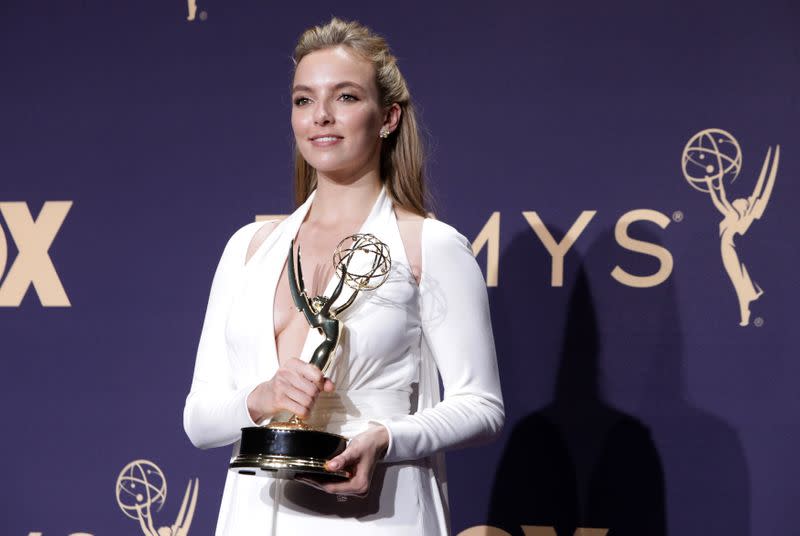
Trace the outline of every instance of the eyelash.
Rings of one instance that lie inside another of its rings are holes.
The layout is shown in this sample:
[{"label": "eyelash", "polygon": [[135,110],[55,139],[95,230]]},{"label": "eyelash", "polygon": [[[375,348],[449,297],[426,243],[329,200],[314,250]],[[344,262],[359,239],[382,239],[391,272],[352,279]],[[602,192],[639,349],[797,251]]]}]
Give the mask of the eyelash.
[{"label": "eyelash", "polygon": [[[350,94],[343,94],[338,98],[347,97],[346,102],[354,102],[359,100],[358,98]],[[309,100],[305,97],[300,97],[294,100],[294,104],[297,106],[302,106],[301,102]]]}]

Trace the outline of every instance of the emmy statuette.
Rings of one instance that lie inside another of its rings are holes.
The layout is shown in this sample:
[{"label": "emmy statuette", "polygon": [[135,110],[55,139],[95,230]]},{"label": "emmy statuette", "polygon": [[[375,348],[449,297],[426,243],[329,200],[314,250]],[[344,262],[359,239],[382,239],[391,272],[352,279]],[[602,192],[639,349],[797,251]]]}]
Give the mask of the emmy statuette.
[{"label": "emmy statuette", "polygon": [[[326,338],[313,352],[310,363],[319,368],[326,377],[332,368],[342,328],[341,313],[351,305],[360,291],[376,289],[387,280],[391,264],[388,246],[371,234],[354,234],[342,240],[334,252],[333,261],[339,281],[331,297],[321,296],[309,298],[303,280],[299,247],[297,254],[296,271],[293,257],[294,241],[291,242],[287,260],[290,293],[298,310],[302,312],[312,328],[316,328]],[[266,425],[242,428],[240,451],[230,464],[231,469],[247,475],[269,474],[278,478],[292,479],[305,476],[320,481],[339,481],[348,479],[351,475],[346,470],[330,471],[325,468],[326,462],[344,451],[348,439],[340,435],[314,429],[295,416],[286,421],[270,423]],[[346,285],[353,290],[349,298],[337,307],[332,307]],[[366,267],[357,271],[350,269],[353,258],[358,258],[355,265]]]}]

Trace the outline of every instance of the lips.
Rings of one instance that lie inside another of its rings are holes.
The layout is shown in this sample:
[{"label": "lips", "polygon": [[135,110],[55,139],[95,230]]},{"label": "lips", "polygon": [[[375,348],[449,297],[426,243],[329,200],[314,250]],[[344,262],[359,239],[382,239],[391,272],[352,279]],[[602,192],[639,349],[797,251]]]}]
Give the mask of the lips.
[{"label": "lips", "polygon": [[317,136],[310,138],[312,145],[319,147],[325,147],[334,145],[338,143],[343,139],[341,136],[331,135],[323,135],[321,136]]}]

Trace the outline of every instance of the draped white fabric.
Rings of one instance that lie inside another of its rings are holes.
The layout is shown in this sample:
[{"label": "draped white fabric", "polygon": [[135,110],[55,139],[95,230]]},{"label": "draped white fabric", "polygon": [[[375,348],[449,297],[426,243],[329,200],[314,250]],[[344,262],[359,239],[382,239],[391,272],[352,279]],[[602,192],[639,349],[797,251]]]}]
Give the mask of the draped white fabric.
[{"label": "draped white fabric", "polygon": [[[361,293],[341,317],[344,328],[332,376],[338,391],[319,399],[310,421],[316,425],[352,438],[371,422],[386,426],[391,442],[385,458],[376,468],[371,491],[366,499],[349,498],[346,502],[299,483],[228,473],[216,533],[220,535],[303,535],[324,529],[329,534],[444,534],[449,533],[446,492],[441,450],[466,445],[498,432],[504,417],[485,283],[465,237],[444,223],[426,218],[422,228],[422,276],[418,287],[410,270],[390,198],[383,188],[360,232],[372,233],[389,246],[393,263],[388,281],[377,290]],[[197,355],[194,377],[184,410],[184,426],[192,442],[201,449],[232,444],[236,456],[241,427],[254,426],[246,407],[246,398],[255,386],[273,376],[278,366],[273,324],[273,298],[289,247],[314,199],[313,195],[274,230],[247,264],[243,263],[248,244],[261,223],[248,224],[234,234],[224,250],[213,281]],[[309,330],[301,357],[307,360],[322,338],[316,330]],[[437,369],[444,387],[444,398],[440,401]],[[330,282],[325,293],[330,297],[335,281]],[[348,299],[346,291],[337,302]]]}]

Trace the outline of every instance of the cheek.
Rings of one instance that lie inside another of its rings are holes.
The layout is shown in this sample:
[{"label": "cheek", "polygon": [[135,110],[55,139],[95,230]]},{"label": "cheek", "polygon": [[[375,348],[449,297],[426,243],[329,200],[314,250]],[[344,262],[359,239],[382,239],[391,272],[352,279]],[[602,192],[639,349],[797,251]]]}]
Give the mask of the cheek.
[{"label": "cheek", "polygon": [[367,111],[361,111],[349,114],[345,119],[351,132],[365,142],[371,140],[377,136],[377,132],[380,127],[380,119],[374,114]]},{"label": "cheek", "polygon": [[311,122],[309,114],[300,109],[294,108],[291,114],[291,125],[296,138],[303,138],[308,131]]},{"label": "cheek", "polygon": [[293,112],[292,111],[291,118],[291,126],[295,137],[298,137],[299,129],[300,131],[301,125],[298,116]]}]

